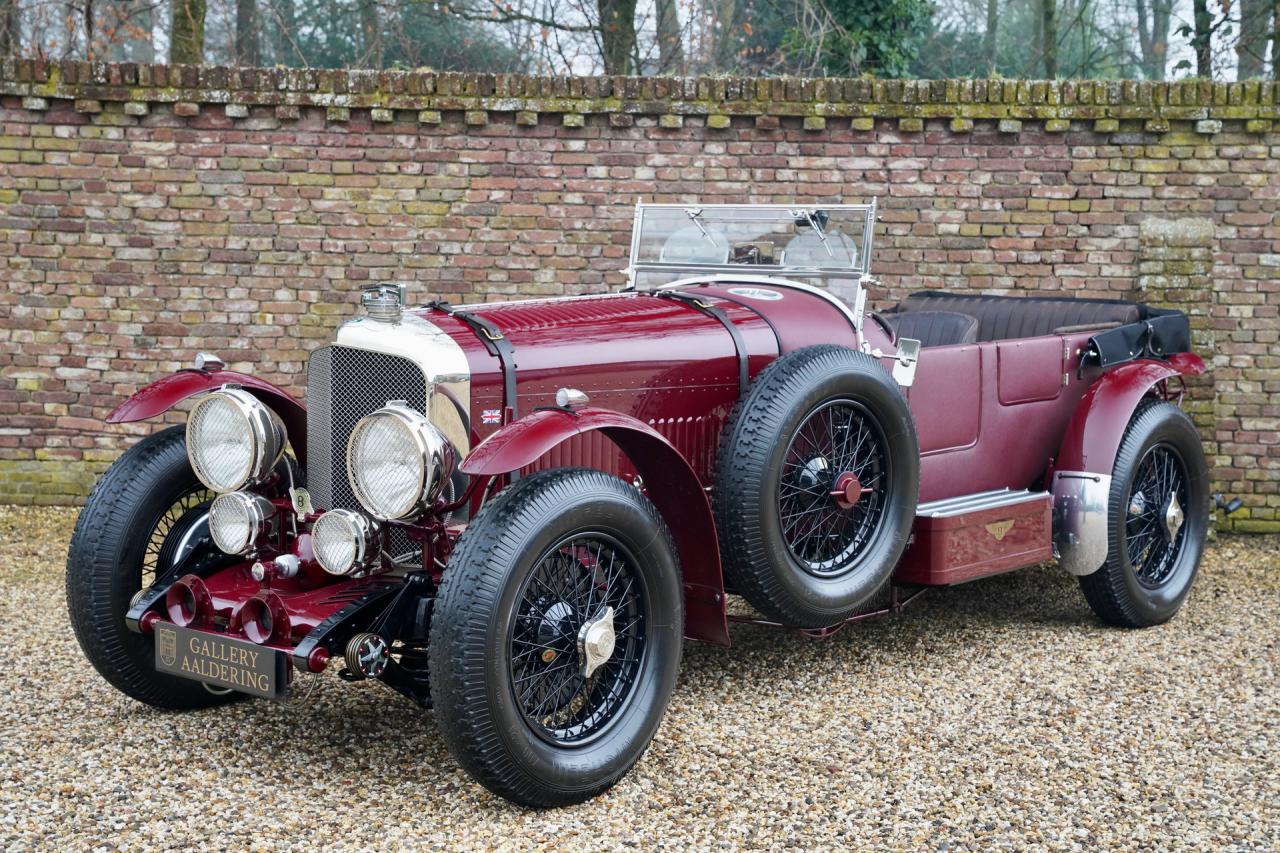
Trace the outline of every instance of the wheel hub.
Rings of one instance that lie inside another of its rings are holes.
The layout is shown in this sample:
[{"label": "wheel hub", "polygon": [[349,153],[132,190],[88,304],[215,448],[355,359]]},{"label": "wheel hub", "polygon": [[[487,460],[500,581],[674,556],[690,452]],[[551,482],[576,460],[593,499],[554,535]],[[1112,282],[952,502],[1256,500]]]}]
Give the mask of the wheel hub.
[{"label": "wheel hub", "polygon": [[544,603],[537,629],[537,637],[540,643],[551,646],[559,638],[571,630],[570,624],[574,615],[574,608],[568,603],[558,598]]},{"label": "wheel hub", "polygon": [[1164,515],[1164,522],[1170,541],[1175,539],[1185,519],[1184,513],[1177,499],[1176,494],[1171,494],[1165,508]]},{"label": "wheel hub", "polygon": [[608,661],[614,652],[616,641],[614,626],[614,611],[612,607],[608,607],[594,620],[584,623],[578,634],[578,648],[582,676],[587,679],[601,666]]},{"label": "wheel hub", "polygon": [[871,489],[864,489],[857,475],[851,472],[843,472],[836,478],[829,493],[831,497],[841,509],[849,510],[859,501],[864,493]]},{"label": "wheel hub", "polygon": [[798,487],[808,491],[817,491],[823,488],[830,481],[827,475],[829,464],[826,458],[819,455],[811,458],[800,468],[796,476]]}]

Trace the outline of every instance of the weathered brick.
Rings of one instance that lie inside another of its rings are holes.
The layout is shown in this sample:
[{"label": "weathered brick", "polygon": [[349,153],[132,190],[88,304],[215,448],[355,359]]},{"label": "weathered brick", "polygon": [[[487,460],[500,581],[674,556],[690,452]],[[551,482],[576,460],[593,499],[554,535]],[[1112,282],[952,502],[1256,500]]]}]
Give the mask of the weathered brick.
[{"label": "weathered brick", "polygon": [[617,200],[657,191],[722,203],[760,196],[879,197],[881,214],[875,257],[878,307],[943,280],[959,291],[1019,293],[1040,290],[1143,301],[1185,310],[1210,373],[1189,379],[1185,406],[1206,440],[1217,490],[1246,500],[1231,526],[1262,531],[1280,528],[1280,283],[1274,223],[1280,218],[1280,173],[1273,168],[1274,86],[1217,90],[1192,83],[1167,88],[1088,83],[721,80],[688,84],[649,80],[548,82],[509,78],[495,92],[464,75],[407,73],[390,80],[337,70],[317,89],[304,73],[275,76],[261,89],[226,79],[213,102],[167,69],[148,67],[117,89],[66,73],[36,98],[0,65],[0,92],[17,118],[0,128],[0,260],[7,272],[0,308],[0,500],[75,500],[133,435],[183,420],[178,411],[149,424],[107,428],[101,420],[122,396],[209,349],[237,367],[301,392],[307,356],[354,312],[360,284],[404,279],[416,298],[445,297],[458,301],[592,291],[621,286],[630,231]]}]

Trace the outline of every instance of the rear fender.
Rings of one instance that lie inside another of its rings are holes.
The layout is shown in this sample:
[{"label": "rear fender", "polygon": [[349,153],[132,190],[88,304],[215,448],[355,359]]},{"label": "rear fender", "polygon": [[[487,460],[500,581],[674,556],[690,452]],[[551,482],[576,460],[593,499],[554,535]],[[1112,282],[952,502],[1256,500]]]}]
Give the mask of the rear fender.
[{"label": "rear fender", "polygon": [[1081,471],[1104,475],[1111,475],[1117,452],[1131,416],[1141,400],[1149,394],[1157,383],[1178,376],[1195,376],[1204,373],[1205,365],[1199,357],[1190,353],[1179,353],[1166,360],[1142,360],[1125,363],[1107,371],[1086,391],[1076,409],[1066,431],[1055,465],[1055,469]]},{"label": "rear fender", "polygon": [[685,635],[690,638],[720,645],[729,645],[724,591],[715,525],[707,497],[690,465],[664,436],[639,420],[612,410],[590,407],[573,410],[541,409],[495,432],[473,450],[459,468],[465,474],[483,477],[501,476],[527,466],[558,445],[576,435],[599,430],[622,450],[644,481],[646,492],[665,520],[673,536],[681,562],[686,605]]},{"label": "rear fender", "polygon": [[1175,377],[1201,375],[1205,369],[1203,361],[1192,353],[1179,353],[1166,360],[1141,360],[1125,363],[1107,371],[1084,394],[1069,424],[1054,465],[1051,488],[1054,499],[1054,539],[1061,564],[1071,574],[1082,576],[1096,571],[1105,561],[1110,541],[1108,515],[1112,474],[1116,457],[1127,427],[1136,408],[1158,383]]},{"label": "rear fender", "polygon": [[249,375],[227,370],[210,371],[195,369],[183,369],[143,387],[113,410],[106,418],[107,423],[127,423],[145,420],[166,412],[188,398],[228,385],[238,386],[251,393],[279,415],[285,426],[290,443],[299,462],[306,465],[306,413],[303,404],[275,385]]}]

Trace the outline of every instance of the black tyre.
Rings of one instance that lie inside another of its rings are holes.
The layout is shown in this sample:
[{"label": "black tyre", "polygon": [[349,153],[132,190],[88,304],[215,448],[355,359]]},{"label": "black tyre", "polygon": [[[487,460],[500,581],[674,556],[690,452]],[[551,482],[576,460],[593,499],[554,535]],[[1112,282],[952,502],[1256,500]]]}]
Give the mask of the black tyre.
[{"label": "black tyre", "polygon": [[[466,528],[444,574],[430,629],[429,664],[435,711],[446,745],[464,768],[491,791],[524,806],[549,807],[582,802],[611,787],[636,763],[655,733],[674,687],[681,654],[683,607],[679,565],[669,533],[653,505],[630,485],[603,473],[581,469],[560,469],[531,475],[498,494]],[[584,639],[600,653],[600,625],[611,610],[614,645],[605,662],[580,643]]]},{"label": "black tyre", "polygon": [[1176,405],[1163,401],[1148,401],[1135,412],[1121,443],[1113,470],[1108,509],[1109,550],[1105,563],[1098,571],[1080,578],[1081,590],[1092,609],[1106,624],[1137,629],[1166,622],[1177,613],[1189,592],[1199,567],[1209,523],[1209,477],[1201,441],[1193,423]]},{"label": "black tyre", "polygon": [[779,358],[760,373],[730,419],[721,441],[713,500],[725,570],[733,589],[770,618],[798,627],[817,628],[832,625],[848,617],[887,582],[909,539],[918,497],[919,451],[913,420],[903,394],[888,373],[873,357],[844,347],[824,345],[799,349]]},{"label": "black tyre", "polygon": [[178,710],[201,708],[225,702],[239,694],[213,693],[197,682],[155,672],[153,638],[129,630],[123,621],[133,597],[196,548],[206,549],[208,560],[222,560],[203,535],[208,503],[213,497],[196,478],[187,460],[184,427],[175,426],[146,438],[124,453],[97,482],[78,517],[68,554],[66,589],[71,626],[86,657],[107,681],[126,695],[155,707]]}]

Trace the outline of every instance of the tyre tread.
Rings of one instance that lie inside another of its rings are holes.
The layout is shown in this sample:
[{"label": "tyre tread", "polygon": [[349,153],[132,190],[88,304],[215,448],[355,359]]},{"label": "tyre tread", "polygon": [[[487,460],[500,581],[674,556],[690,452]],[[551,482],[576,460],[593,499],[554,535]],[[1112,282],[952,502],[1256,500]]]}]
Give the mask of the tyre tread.
[{"label": "tyre tread", "polygon": [[635,497],[656,522],[670,554],[677,553],[671,536],[653,503],[621,480],[591,468],[560,468],[533,474],[502,490],[485,505],[460,536],[442,581],[431,625],[429,649],[436,716],[449,749],[466,771],[489,790],[517,803],[533,807],[553,807],[582,802],[607,790],[631,769],[643,750],[630,762],[616,768],[607,779],[586,789],[560,789],[528,774],[514,762],[498,733],[498,725],[486,696],[487,683],[484,641],[493,611],[502,591],[502,573],[488,570],[489,565],[511,566],[519,555],[510,545],[522,539],[545,514],[592,490]]}]

